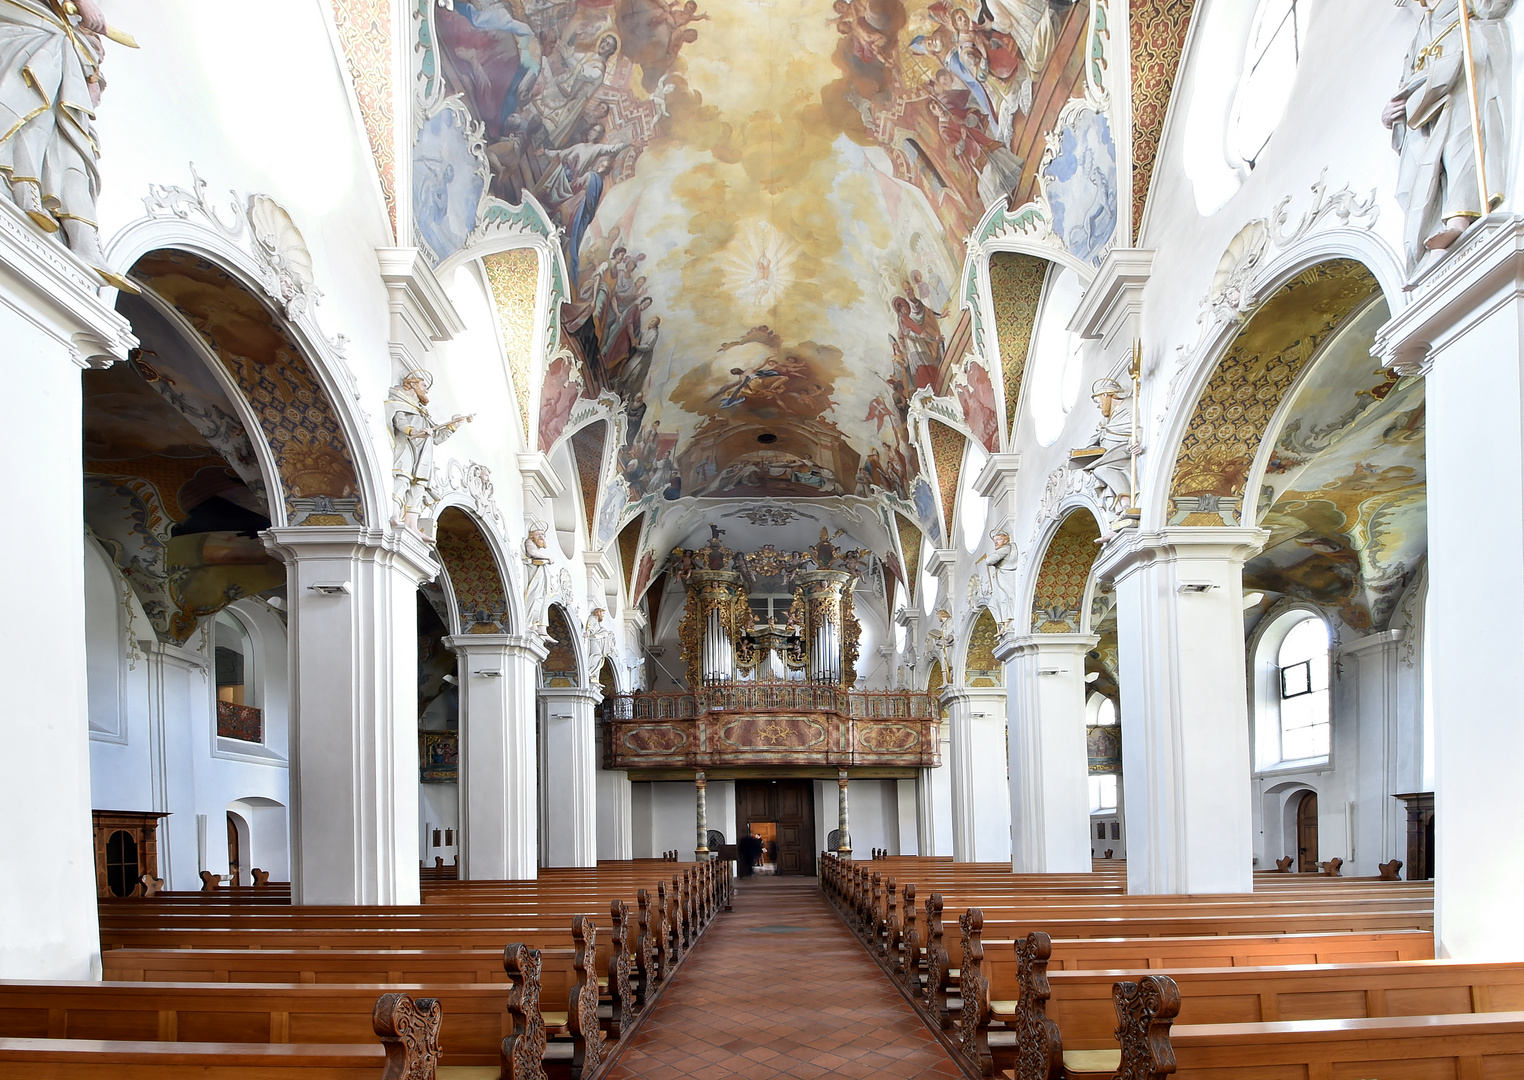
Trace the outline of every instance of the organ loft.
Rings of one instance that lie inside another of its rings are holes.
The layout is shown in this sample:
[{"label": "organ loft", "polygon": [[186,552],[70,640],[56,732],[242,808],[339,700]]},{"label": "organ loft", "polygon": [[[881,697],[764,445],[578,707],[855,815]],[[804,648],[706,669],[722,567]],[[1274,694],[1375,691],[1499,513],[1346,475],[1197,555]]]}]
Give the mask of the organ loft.
[{"label": "organ loft", "polygon": [[788,1076],[1501,1078],[1524,1074],[1524,873],[1510,852],[1524,746],[1511,676],[1524,656],[1524,326],[1518,6],[1511,0],[951,0],[271,0],[252,6],[118,0],[3,0],[0,17],[0,330],[7,347],[13,523],[3,529],[0,806],[16,837],[0,861],[0,1075],[26,1080],[92,1076],[600,1080]]}]

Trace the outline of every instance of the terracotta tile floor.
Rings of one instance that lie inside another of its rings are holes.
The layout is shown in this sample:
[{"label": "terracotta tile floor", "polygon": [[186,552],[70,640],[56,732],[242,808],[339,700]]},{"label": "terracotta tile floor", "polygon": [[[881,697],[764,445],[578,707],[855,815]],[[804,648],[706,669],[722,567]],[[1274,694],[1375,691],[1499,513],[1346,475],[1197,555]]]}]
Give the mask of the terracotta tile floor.
[{"label": "terracotta tile floor", "polygon": [[963,1075],[878,967],[825,902],[813,877],[739,881],[733,913],[721,913],[619,1060],[608,1080],[660,1080],[787,1077],[809,1080],[830,1076],[850,1077],[957,1078]]}]

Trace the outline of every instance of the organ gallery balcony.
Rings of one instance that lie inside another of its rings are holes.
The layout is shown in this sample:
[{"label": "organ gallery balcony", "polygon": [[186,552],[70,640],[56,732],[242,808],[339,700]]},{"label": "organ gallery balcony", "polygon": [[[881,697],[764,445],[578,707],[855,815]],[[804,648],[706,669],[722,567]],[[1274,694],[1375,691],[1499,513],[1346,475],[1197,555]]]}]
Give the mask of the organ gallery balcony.
[{"label": "organ gallery balcony", "polygon": [[645,692],[618,696],[606,712],[605,767],[615,769],[702,769],[779,766],[926,768],[940,765],[940,708],[932,694],[908,691],[856,691],[837,684],[803,682],[737,683],[705,686],[700,692]]}]

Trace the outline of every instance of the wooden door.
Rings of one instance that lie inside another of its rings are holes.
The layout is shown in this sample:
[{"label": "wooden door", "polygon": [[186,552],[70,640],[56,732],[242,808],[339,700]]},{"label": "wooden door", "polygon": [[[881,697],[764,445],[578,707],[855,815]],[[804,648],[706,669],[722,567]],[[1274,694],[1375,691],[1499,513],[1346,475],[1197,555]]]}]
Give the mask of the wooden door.
[{"label": "wooden door", "polygon": [[738,781],[736,787],[737,835],[743,835],[748,823],[773,823],[775,830],[778,874],[815,874],[814,849],[815,833],[813,780],[784,780]]},{"label": "wooden door", "polygon": [[229,812],[227,816],[227,835],[230,884],[235,887],[241,884],[241,862],[239,838],[233,815]]},{"label": "wooden door", "polygon": [[1318,858],[1318,815],[1316,794],[1310,792],[1303,795],[1298,805],[1297,816],[1298,869],[1301,873],[1315,873],[1319,871]]}]

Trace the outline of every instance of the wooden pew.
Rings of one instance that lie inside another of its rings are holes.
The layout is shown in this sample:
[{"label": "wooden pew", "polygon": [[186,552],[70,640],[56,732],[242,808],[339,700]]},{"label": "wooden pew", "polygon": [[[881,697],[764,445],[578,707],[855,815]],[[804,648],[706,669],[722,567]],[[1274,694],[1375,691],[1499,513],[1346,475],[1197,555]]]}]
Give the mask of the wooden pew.
[{"label": "wooden pew", "polygon": [[1271,1080],[1282,1076],[1323,1080],[1379,1076],[1386,1080],[1514,1080],[1524,1076],[1524,1012],[1507,1012],[1240,1024],[1172,1025],[1182,1003],[1179,989],[1169,976],[1147,976],[1136,982],[1119,982],[1113,991],[1121,1058],[1119,1074],[1136,1080]]},{"label": "wooden pew", "polygon": [[38,1038],[0,1038],[0,1072],[10,1080],[93,1080],[105,1073],[121,1080],[395,1080],[432,1080],[436,1075],[442,1014],[437,1000],[409,998],[405,993],[387,993],[373,1003],[370,1014],[364,1014],[381,1045],[267,1044]]}]

